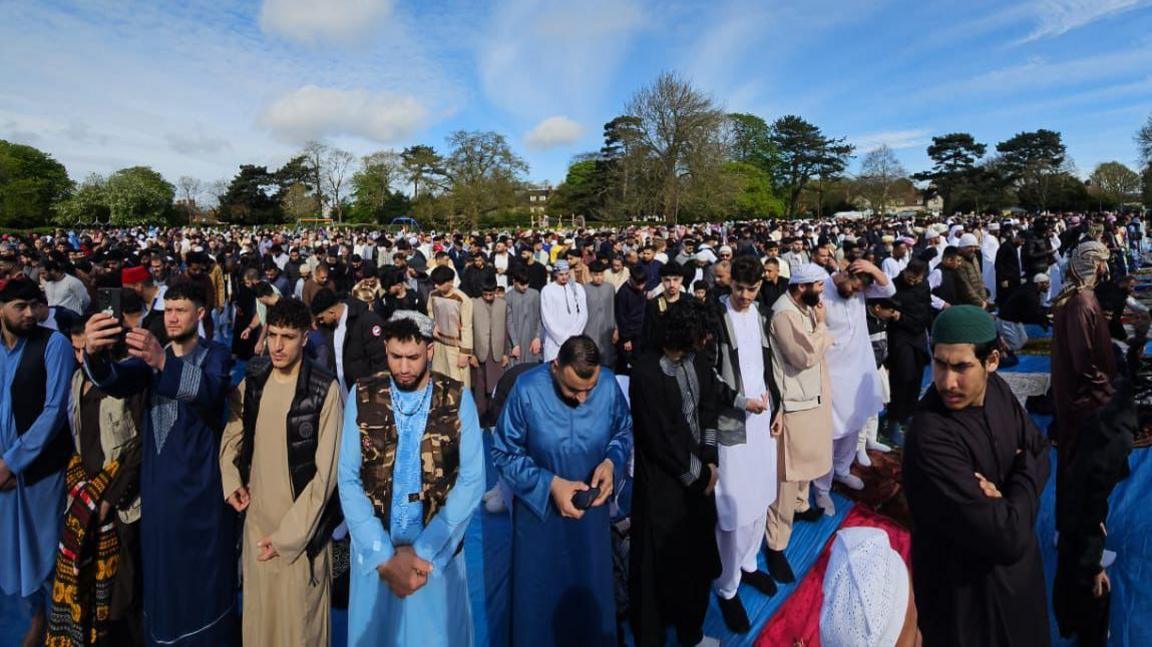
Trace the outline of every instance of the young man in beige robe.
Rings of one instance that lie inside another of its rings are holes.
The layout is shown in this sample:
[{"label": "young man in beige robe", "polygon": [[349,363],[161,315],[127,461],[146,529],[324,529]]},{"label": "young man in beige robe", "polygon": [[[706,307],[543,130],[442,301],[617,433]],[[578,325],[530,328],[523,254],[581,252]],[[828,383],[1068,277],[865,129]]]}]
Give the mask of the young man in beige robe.
[{"label": "young man in beige robe", "polygon": [[789,543],[795,514],[804,519],[813,517],[820,512],[809,507],[809,483],[827,473],[832,467],[832,425],[829,374],[825,355],[832,342],[825,321],[825,312],[821,298],[827,273],[814,263],[793,267],[787,292],[774,302],[770,328],[774,378],[781,392],[783,424],[777,436],[778,473],[778,495],[768,512],[766,527],[766,559],[769,571],[778,582],[793,582],[794,575],[783,553]]},{"label": "young man in beige robe", "polygon": [[428,313],[434,322],[434,352],[432,362],[432,371],[461,382],[466,386],[471,386],[469,359],[473,351],[473,304],[471,298],[454,286],[455,274],[449,267],[440,266],[433,269],[429,277],[434,287],[428,299]]},{"label": "young man in beige robe", "polygon": [[482,296],[472,300],[473,310],[473,354],[470,358],[473,396],[481,422],[486,420],[490,399],[508,363],[507,332],[506,326],[507,306],[503,297],[497,295],[497,285],[495,277],[488,277],[482,288]]},{"label": "young man in beige robe", "polygon": [[334,377],[302,356],[312,318],[306,305],[294,299],[284,298],[268,310],[268,358],[250,361],[245,378],[234,392],[229,421],[222,440],[220,461],[225,501],[239,512],[246,512],[242,548],[243,590],[243,643],[247,645],[327,645],[330,641],[331,534],[338,519],[338,504],[335,498],[337,451],[343,419],[343,395]]}]

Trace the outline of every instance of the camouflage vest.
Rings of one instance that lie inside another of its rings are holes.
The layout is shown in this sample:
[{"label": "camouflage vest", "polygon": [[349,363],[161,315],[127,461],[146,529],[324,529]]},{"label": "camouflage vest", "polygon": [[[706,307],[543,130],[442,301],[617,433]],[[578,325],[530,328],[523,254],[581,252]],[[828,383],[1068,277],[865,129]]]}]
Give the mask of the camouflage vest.
[{"label": "camouflage vest", "polygon": [[[357,419],[361,437],[362,464],[360,470],[362,484],[376,514],[382,521],[385,529],[389,528],[392,498],[393,474],[398,437],[392,405],[390,376],[383,373],[359,381],[356,386],[358,414]],[[421,443],[421,485],[419,498],[423,503],[423,519],[425,526],[443,505],[459,473],[460,405],[463,387],[461,383],[437,374],[431,374],[432,393],[428,417]]]}]

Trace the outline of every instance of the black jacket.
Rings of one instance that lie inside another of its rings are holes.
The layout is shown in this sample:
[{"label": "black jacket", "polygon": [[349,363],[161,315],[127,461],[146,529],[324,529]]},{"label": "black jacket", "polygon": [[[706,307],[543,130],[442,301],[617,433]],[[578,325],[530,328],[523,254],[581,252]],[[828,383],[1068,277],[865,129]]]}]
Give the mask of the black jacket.
[{"label": "black jacket", "polygon": [[[383,338],[383,321],[377,314],[369,309],[367,304],[355,299],[348,299],[343,302],[348,309],[346,325],[347,329],[342,350],[343,369],[345,386],[350,390],[357,380],[387,369],[385,348]],[[331,372],[336,373],[335,353],[336,349],[334,329],[325,329],[324,334],[329,346],[325,366]]]},{"label": "black jacket", "polygon": [[1022,271],[1020,261],[1020,249],[1012,243],[1005,243],[999,247],[995,260],[995,277],[997,289],[998,302],[1003,303],[1014,290],[1021,285],[1021,277]]}]

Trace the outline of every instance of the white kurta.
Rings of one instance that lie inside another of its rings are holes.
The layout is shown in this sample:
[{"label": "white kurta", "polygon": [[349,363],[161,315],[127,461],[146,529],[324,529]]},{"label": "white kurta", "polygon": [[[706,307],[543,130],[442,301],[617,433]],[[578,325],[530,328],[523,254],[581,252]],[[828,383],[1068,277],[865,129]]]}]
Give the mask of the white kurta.
[{"label": "white kurta", "polygon": [[995,301],[997,293],[997,287],[995,265],[997,252],[1000,246],[1000,243],[997,237],[989,233],[985,233],[981,246],[983,283],[986,288],[989,292],[991,300]]},{"label": "white kurta", "polygon": [[869,289],[848,299],[841,298],[832,277],[825,279],[823,298],[827,314],[826,321],[830,335],[834,341],[826,356],[830,376],[834,440],[859,432],[869,417],[877,413],[883,405],[883,391],[870,341],[867,324],[866,299],[892,297],[896,288],[890,280],[887,285],[873,284]]},{"label": "white kurta", "polygon": [[563,286],[554,282],[548,284],[541,290],[540,297],[542,326],[544,330],[543,361],[549,362],[557,357],[560,346],[570,337],[582,334],[587,322],[588,312],[585,292],[582,286],[570,280],[568,284]]},{"label": "white kurta", "polygon": [[[720,470],[715,492],[719,528],[724,531],[732,531],[764,518],[770,505],[775,502],[777,491],[777,442],[770,434],[771,420],[770,413],[746,414],[746,444],[719,447]],[[744,395],[753,400],[768,392],[764,379],[764,368],[761,342],[762,336],[759,313],[754,303],[743,313],[736,313],[729,304],[727,308],[734,325]],[[756,537],[762,536],[762,527]]]}]

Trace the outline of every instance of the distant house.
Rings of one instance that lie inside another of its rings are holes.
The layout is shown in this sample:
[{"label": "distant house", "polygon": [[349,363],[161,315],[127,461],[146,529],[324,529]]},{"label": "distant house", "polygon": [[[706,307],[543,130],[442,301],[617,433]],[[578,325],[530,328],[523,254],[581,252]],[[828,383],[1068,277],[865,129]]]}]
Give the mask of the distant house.
[{"label": "distant house", "polygon": [[522,198],[523,203],[527,206],[530,213],[534,216],[541,215],[545,213],[547,202],[555,191],[550,184],[545,183],[541,185],[530,185],[523,191]]}]

